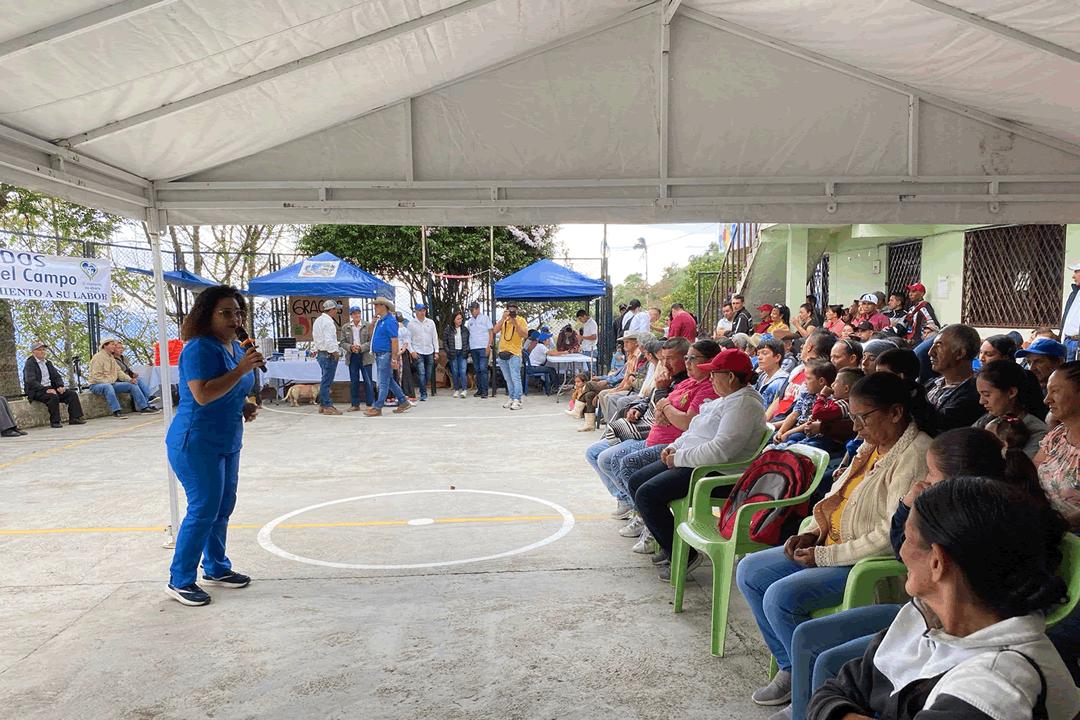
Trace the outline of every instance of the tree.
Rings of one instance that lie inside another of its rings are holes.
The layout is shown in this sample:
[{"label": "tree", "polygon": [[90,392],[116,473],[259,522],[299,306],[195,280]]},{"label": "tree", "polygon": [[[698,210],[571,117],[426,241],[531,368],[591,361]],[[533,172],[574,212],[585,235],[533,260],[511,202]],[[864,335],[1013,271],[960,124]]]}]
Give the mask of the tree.
[{"label": "tree", "polygon": [[671,293],[670,298],[672,302],[680,302],[697,317],[701,316],[702,308],[697,307],[697,285],[699,272],[718,271],[722,269],[724,261],[724,254],[716,243],[712,243],[705,252],[699,255],[691,256],[684,270],[681,279]]},{"label": "tree", "polygon": [[[455,310],[463,310],[471,299],[478,298],[482,282],[491,265],[488,227],[427,227],[427,274],[424,269],[420,236],[421,228],[416,226],[316,225],[309,228],[299,241],[298,250],[311,255],[328,251],[388,280],[398,280],[406,286],[413,304],[424,298],[430,307],[429,315],[441,327],[449,322]],[[526,227],[496,227],[494,231],[494,265],[498,279],[517,271],[539,259],[552,257],[555,251],[554,236],[557,226],[542,225]]]},{"label": "tree", "polygon": [[635,298],[642,302],[643,307],[647,307],[650,299],[649,288],[643,277],[640,273],[632,273],[625,278],[623,282],[617,285],[613,289],[613,301],[616,308],[621,304],[628,303]]}]

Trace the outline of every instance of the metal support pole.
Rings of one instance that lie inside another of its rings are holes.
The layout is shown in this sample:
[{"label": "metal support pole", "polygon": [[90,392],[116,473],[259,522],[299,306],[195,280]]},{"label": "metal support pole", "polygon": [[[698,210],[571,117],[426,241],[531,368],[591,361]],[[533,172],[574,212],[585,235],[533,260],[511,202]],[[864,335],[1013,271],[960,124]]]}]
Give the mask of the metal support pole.
[{"label": "metal support pole", "polygon": [[[147,221],[152,249],[160,365],[159,376],[161,391],[163,430],[167,432],[173,416],[173,410],[171,388],[171,371],[168,345],[169,337],[166,312],[166,301],[161,252],[161,236],[165,233],[157,210],[152,207],[148,210]],[[170,512],[167,530],[168,537],[164,544],[165,549],[175,547],[176,532],[179,526],[179,506],[177,486],[177,480],[166,457],[166,479],[168,487]]]},{"label": "metal support pole", "polygon": [[[493,323],[496,317],[495,284],[496,280],[495,275],[494,226],[489,226],[489,284],[490,292],[488,300],[490,309],[489,313],[489,317]],[[489,370],[489,397],[495,397],[497,394],[494,379],[495,375],[494,368],[497,351],[497,347],[491,347],[491,359],[488,364]]]},{"label": "metal support pole", "polygon": [[[99,348],[101,341],[101,328],[100,307],[98,303],[86,303],[87,321],[87,327],[89,339],[89,350],[90,356],[93,356]],[[92,258],[96,257],[96,247],[94,243],[90,241],[84,241],[83,246],[84,257],[88,258]]]}]

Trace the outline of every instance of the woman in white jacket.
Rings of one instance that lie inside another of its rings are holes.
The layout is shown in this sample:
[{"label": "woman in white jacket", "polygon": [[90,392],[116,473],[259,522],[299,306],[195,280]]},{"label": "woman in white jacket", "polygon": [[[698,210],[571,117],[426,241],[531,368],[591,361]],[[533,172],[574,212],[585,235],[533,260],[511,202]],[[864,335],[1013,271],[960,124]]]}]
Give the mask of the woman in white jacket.
[{"label": "woman in white jacket", "polygon": [[[674,520],[667,503],[687,496],[692,471],[698,466],[751,460],[761,443],[767,428],[764,422],[764,400],[752,386],[757,377],[747,355],[739,350],[727,349],[720,352],[708,362],[697,367],[699,371],[708,372],[718,399],[703,403],[699,412],[691,421],[686,431],[664,449],[659,460],[642,468],[629,477],[628,487],[635,506],[660,547],[661,558],[670,559],[674,532]],[[701,557],[692,549],[688,558],[688,572],[701,562]],[[660,574],[661,580],[669,580],[670,567],[664,567]]]},{"label": "woman in white jacket", "polygon": [[948,718],[952,720],[1011,720],[1015,718],[1071,720],[1080,713],[1080,696],[1061,658],[1046,635],[1044,613],[1058,604],[1068,591],[1065,583],[1056,573],[1062,557],[1060,547],[1066,526],[1059,514],[1024,491],[987,478],[960,477],[934,485],[919,496],[907,521],[901,557],[908,569],[906,590],[914,599],[902,609],[890,627],[875,638],[862,659],[846,664],[837,679],[828,681],[813,697],[808,713],[810,720],[875,717],[909,720],[916,718]]}]

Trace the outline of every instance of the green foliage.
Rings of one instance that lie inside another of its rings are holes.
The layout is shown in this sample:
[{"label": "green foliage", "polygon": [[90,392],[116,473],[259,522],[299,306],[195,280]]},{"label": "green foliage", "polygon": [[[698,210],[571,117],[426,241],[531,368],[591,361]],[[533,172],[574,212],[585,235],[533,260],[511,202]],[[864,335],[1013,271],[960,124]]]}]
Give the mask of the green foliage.
[{"label": "green foliage", "polygon": [[[421,228],[417,226],[317,225],[309,228],[302,236],[298,246],[299,252],[310,255],[328,251],[390,281],[397,281],[406,286],[414,303],[425,297],[431,307],[430,314],[440,328],[449,321],[454,311],[462,309],[473,299],[479,299],[481,276],[492,266],[488,227],[427,227],[427,268],[439,274],[477,276],[472,279],[432,277],[425,273],[420,236]],[[496,227],[494,233],[494,264],[497,280],[523,268],[539,259],[552,257],[556,249],[554,239],[557,226],[542,225],[525,227]],[[530,319],[544,313],[545,307],[528,304],[523,310]],[[426,297],[429,280],[432,294]]]},{"label": "green foliage", "polygon": [[723,267],[724,255],[716,244],[711,244],[703,254],[691,256],[685,268],[679,271],[680,278],[669,295],[670,302],[680,302],[691,312],[700,317],[701,309],[697,307],[697,291],[698,273],[705,271],[718,271]]}]

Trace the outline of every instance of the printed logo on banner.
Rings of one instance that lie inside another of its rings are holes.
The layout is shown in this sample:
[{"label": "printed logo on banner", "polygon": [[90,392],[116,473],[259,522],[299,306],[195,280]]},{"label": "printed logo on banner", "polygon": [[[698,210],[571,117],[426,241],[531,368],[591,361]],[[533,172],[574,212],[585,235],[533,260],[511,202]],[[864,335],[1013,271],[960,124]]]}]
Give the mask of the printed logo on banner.
[{"label": "printed logo on banner", "polygon": [[111,264],[108,260],[51,256],[32,252],[0,248],[0,298],[58,301],[87,302],[102,304],[111,304]]},{"label": "printed logo on banner", "polygon": [[331,278],[336,277],[340,263],[340,261],[326,261],[304,260],[301,268],[298,273],[298,277],[321,278]]}]

